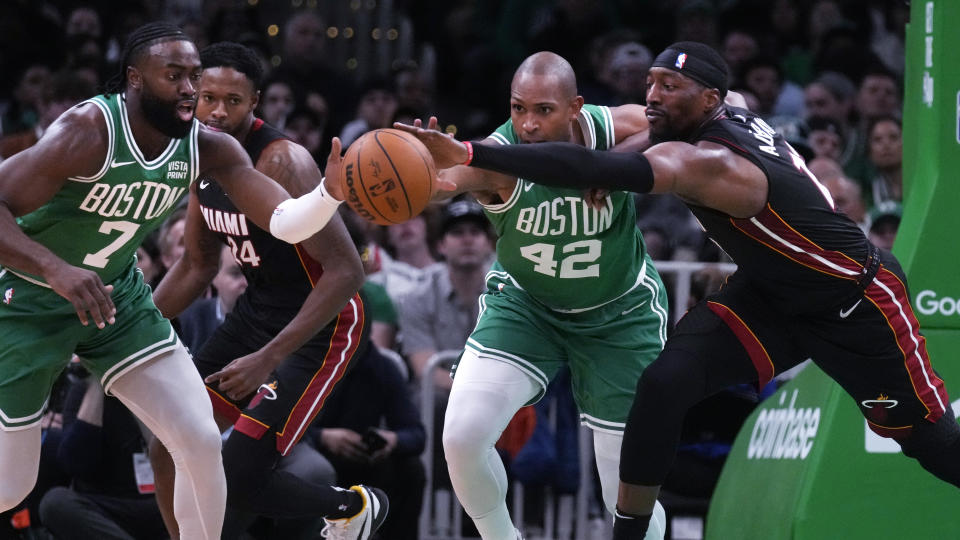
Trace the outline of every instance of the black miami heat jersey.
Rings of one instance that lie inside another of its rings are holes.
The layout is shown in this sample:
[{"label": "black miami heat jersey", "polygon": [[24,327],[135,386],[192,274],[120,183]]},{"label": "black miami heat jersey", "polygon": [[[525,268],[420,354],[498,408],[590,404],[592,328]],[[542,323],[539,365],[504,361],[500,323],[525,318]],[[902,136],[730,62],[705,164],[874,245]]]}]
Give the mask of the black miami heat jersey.
[{"label": "black miami heat jersey", "polygon": [[778,134],[758,116],[744,109],[728,107],[721,117],[705,125],[690,142],[707,141],[720,144],[754,163],[765,173],[768,183],[767,203],[761,212],[749,218],[735,218],[716,210],[692,204],[688,205],[711,237],[738,263],[739,277],[748,279],[782,310],[795,313],[814,312],[833,307],[860,291],[857,284],[864,274],[870,246],[861,229],[846,216],[835,209],[828,191],[809,171],[800,155]]},{"label": "black miami heat jersey", "polygon": [[[248,282],[248,287],[236,304],[239,309],[254,306],[289,310],[295,313],[301,306],[322,272],[322,266],[307,254],[300,244],[293,245],[273,237],[269,232],[258,227],[239,211],[216,181],[200,176],[197,187],[197,194],[204,220],[208,228],[216,233],[230,247]],[[255,165],[265,147],[276,141],[287,139],[283,132],[256,118],[243,144]]]}]

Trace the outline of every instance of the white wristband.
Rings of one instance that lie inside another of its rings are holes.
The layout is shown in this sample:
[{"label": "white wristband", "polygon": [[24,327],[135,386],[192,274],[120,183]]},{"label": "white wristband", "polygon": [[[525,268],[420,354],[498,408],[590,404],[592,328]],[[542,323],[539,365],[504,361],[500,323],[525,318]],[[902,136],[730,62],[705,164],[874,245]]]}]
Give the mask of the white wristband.
[{"label": "white wristband", "polygon": [[324,227],[337,212],[339,206],[342,202],[330,195],[325,188],[323,180],[320,185],[310,192],[300,197],[288,199],[280,203],[275,209],[270,220],[270,231],[273,236],[292,244],[300,242],[308,238]]}]

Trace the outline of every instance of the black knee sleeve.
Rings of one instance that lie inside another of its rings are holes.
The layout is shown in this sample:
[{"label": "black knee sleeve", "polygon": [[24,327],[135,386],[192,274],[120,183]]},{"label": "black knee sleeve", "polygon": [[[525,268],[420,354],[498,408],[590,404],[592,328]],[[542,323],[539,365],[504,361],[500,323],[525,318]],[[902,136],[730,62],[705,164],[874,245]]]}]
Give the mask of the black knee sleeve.
[{"label": "black knee sleeve", "polygon": [[643,485],[661,485],[673,463],[682,430],[683,420],[689,408],[705,397],[705,374],[699,361],[686,351],[665,350],[658,359],[645,369],[637,385],[637,390],[625,429],[620,462],[620,477],[624,482]]},{"label": "black knee sleeve", "polygon": [[922,467],[938,478],[954,485],[960,487],[960,427],[957,423],[952,411],[948,405],[945,413],[935,424],[923,421],[915,426],[910,436],[899,440],[904,455],[916,459]]}]

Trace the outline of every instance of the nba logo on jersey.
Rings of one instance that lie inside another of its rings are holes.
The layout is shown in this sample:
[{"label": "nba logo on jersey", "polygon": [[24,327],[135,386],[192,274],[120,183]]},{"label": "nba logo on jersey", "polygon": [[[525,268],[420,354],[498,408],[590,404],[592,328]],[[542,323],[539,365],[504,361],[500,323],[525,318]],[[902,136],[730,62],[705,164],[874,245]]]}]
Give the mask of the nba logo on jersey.
[{"label": "nba logo on jersey", "polygon": [[687,54],[685,53],[680,53],[677,57],[675,64],[675,65],[678,69],[682,69],[685,63],[687,58]]},{"label": "nba logo on jersey", "polygon": [[10,304],[12,300],[14,293],[14,288],[10,288],[6,289],[4,293],[3,302],[5,304]]}]

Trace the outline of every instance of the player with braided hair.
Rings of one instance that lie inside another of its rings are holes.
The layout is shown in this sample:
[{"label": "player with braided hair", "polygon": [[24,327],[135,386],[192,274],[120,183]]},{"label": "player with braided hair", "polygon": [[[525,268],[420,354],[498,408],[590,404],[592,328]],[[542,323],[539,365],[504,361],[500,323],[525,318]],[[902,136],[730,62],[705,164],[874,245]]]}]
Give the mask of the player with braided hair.
[{"label": "player with braided hair", "polygon": [[[0,290],[4,291],[0,312],[0,443],[0,512],[13,507],[32,489],[37,476],[41,436],[40,420],[53,382],[74,353],[99,378],[105,391],[118,397],[170,450],[176,469],[174,505],[182,537],[212,539],[220,537],[226,494],[219,433],[203,383],[186,350],[153,303],[150,289],[136,267],[135,250],[146,235],[162,223],[198,176],[216,180],[247,219],[284,241],[299,242],[323,227],[338,207],[320,187],[294,200],[280,185],[254,169],[244,149],[230,135],[202,128],[194,118],[201,64],[197,48],[178,27],[164,23],[150,23],[132,32],[124,50],[121,72],[111,85],[112,92],[89,99],[60,115],[37,144],[0,164]],[[339,142],[335,142],[330,162],[335,175],[339,162]]]}]

